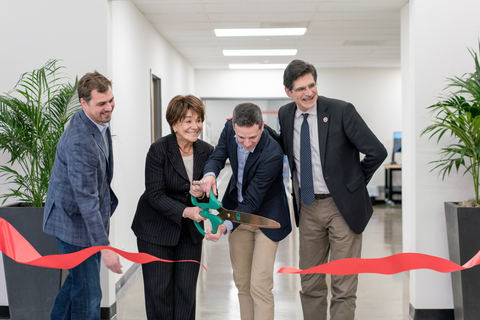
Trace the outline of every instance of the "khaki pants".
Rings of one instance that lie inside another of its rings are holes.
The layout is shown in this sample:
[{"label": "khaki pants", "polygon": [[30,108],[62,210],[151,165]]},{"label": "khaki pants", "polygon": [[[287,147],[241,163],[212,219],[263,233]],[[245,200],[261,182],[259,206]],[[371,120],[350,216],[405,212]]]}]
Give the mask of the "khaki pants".
[{"label": "khaki pants", "polygon": [[[330,254],[330,261],[346,258],[357,258],[361,256],[362,235],[356,234],[351,230],[340,213],[331,197],[324,199],[316,199],[309,207],[301,203],[301,211],[299,223],[300,243],[300,256],[299,265],[301,269],[305,269],[326,263]],[[324,274],[301,275],[301,288],[300,295],[305,320],[327,320],[327,298],[328,290]],[[356,293],[358,282],[358,275],[338,276],[331,275],[331,291],[332,295],[330,309],[331,320],[354,320],[356,303]]]},{"label": "khaki pants", "polygon": [[230,257],[233,270],[233,278],[238,291],[241,319],[244,320],[274,320],[274,297],[272,292],[273,286],[273,272],[274,264],[278,243],[271,240],[263,234],[259,228],[245,225],[239,225],[229,236]]}]

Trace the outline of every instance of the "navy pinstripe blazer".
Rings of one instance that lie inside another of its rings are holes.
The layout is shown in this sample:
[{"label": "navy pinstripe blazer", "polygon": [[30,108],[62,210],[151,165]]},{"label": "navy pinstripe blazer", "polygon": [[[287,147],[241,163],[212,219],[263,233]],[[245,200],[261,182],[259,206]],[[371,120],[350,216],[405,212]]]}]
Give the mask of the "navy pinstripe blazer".
[{"label": "navy pinstripe blazer", "polygon": [[[182,218],[183,211],[187,206],[192,206],[190,194],[190,182],[178,146],[175,134],[170,134],[159,139],[151,145],[147,155],[145,169],[145,191],[140,198],[132,225],[132,229],[137,237],[142,240],[159,245],[168,246],[173,246],[178,243],[181,231],[182,224],[187,223],[194,243],[202,242],[203,236],[198,231],[191,219]],[[193,145],[193,154],[194,162],[193,179],[198,181],[202,178],[204,164],[214,149],[211,145],[201,140],[197,140]]]},{"label": "navy pinstripe blazer", "polygon": [[104,245],[109,245],[108,235],[110,218],[119,203],[110,186],[113,175],[113,153],[110,133],[108,134],[109,142],[109,155],[107,159],[104,139],[97,127],[86,115],[82,109],[73,115],[68,126],[58,142],[56,156],[49,184],[44,212],[43,228],[46,233],[57,237],[63,241],[76,246],[86,247]]}]

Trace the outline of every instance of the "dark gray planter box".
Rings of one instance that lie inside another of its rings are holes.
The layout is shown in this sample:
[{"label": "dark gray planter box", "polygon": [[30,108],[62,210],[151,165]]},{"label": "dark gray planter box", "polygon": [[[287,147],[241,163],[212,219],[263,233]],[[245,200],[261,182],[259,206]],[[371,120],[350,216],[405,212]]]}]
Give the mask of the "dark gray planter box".
[{"label": "dark gray planter box", "polygon": [[[10,317],[11,320],[23,320],[28,319],[49,320],[56,296],[60,290],[61,282],[61,270],[31,266],[20,264],[3,255],[4,267],[9,305]],[[54,237],[44,233],[42,228],[43,222],[43,214],[44,208],[40,208],[13,206],[0,207],[0,217],[6,220],[22,234],[42,256],[54,254],[59,254]]]},{"label": "dark gray planter box", "polygon": [[[480,208],[472,208],[458,207],[457,203],[449,202],[445,202],[445,208],[449,255],[450,260],[460,265],[462,265],[469,261],[480,249]],[[467,270],[459,271],[451,273],[453,293],[455,320],[476,320],[480,319],[480,267],[477,266]]]}]

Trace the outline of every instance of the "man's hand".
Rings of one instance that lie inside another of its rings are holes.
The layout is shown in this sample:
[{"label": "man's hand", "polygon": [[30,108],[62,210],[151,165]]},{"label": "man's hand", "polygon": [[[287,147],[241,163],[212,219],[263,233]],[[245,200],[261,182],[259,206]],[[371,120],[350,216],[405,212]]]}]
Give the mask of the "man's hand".
[{"label": "man's hand", "polygon": [[227,227],[223,224],[222,224],[218,226],[217,233],[213,234],[212,233],[212,229],[210,228],[207,229],[205,237],[206,240],[216,242],[219,240],[223,233],[224,233],[227,231]]},{"label": "man's hand", "polygon": [[122,274],[123,273],[121,269],[122,267],[118,256],[115,252],[108,249],[104,249],[102,250],[101,251],[102,255],[102,259],[106,267],[109,269],[113,272],[118,274]]},{"label": "man's hand", "polygon": [[215,176],[210,175],[208,175],[203,178],[203,179],[200,180],[200,185],[203,191],[206,193],[207,197],[211,196],[210,195],[210,190],[213,189],[215,196],[218,196],[216,184],[216,180]]},{"label": "man's hand", "polygon": [[197,222],[199,222],[208,219],[200,215],[200,212],[203,210],[199,207],[195,207],[186,207],[183,213],[184,218],[188,218],[193,220]]}]

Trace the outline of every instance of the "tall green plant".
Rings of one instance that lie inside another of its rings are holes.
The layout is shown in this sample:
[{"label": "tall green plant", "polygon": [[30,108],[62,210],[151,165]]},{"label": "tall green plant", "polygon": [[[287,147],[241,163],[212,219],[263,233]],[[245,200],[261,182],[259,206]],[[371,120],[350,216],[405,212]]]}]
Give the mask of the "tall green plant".
[{"label": "tall green plant", "polygon": [[[10,155],[10,159],[6,165],[0,165],[0,175],[9,183],[13,183],[15,187],[9,189],[9,193],[0,195],[0,199],[4,198],[2,205],[8,199],[13,197],[23,202],[31,203],[34,207],[41,207],[45,200],[56,151],[57,144],[70,118],[80,107],[76,94],[77,79],[74,84],[68,83],[65,74],[61,72],[64,67],[59,65],[58,60],[49,60],[42,68],[22,74],[19,81],[11,91],[0,96],[0,149]],[[13,168],[14,163],[19,170]]]},{"label": "tall green plant", "polygon": [[441,101],[429,107],[434,115],[434,123],[425,129],[422,134],[430,134],[429,139],[437,135],[437,144],[447,132],[455,138],[455,142],[448,145],[440,150],[441,159],[430,162],[437,165],[431,170],[439,169],[443,180],[451,171],[453,167],[458,172],[462,166],[464,173],[470,172],[473,178],[476,205],[480,205],[479,198],[480,154],[480,65],[478,55],[473,49],[468,49],[474,60],[475,66],[475,72],[471,73],[467,73],[460,77],[447,78],[449,82],[446,88],[453,88],[454,90]]}]

